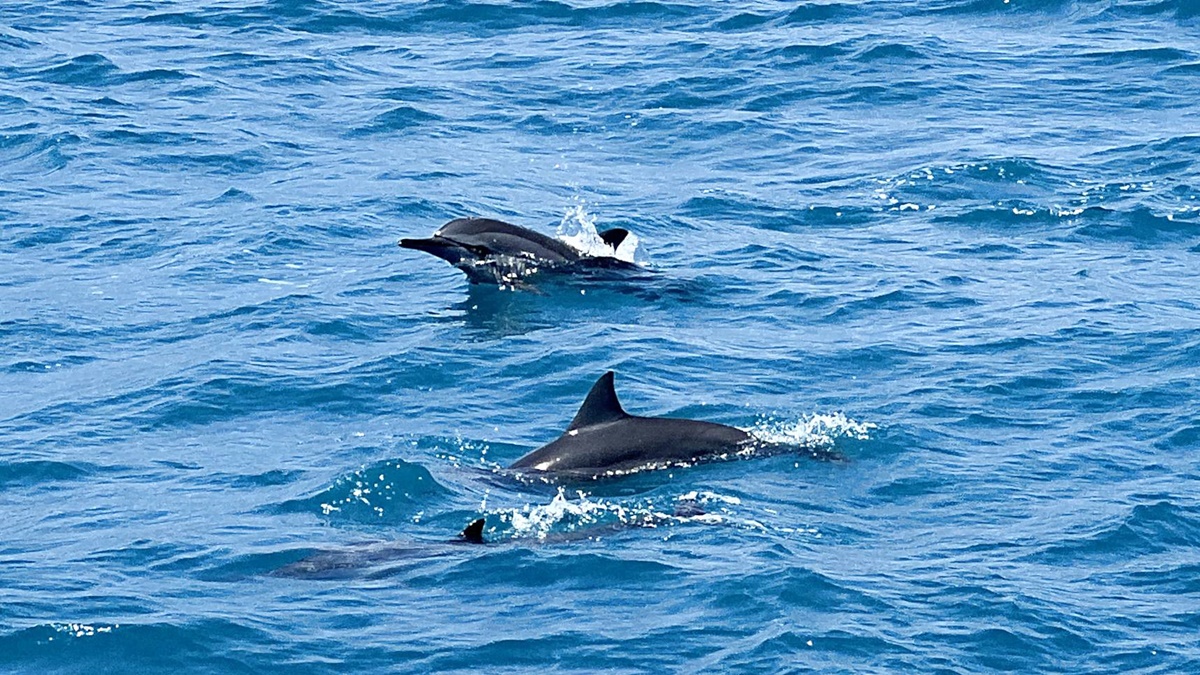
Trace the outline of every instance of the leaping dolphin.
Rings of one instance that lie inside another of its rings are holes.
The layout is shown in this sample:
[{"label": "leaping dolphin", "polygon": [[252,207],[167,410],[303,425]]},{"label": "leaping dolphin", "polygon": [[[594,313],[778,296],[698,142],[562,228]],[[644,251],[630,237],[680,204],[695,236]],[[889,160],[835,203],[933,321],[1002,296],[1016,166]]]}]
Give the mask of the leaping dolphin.
[{"label": "leaping dolphin", "polygon": [[592,475],[613,474],[635,469],[685,464],[746,449],[754,442],[754,437],[740,429],[716,423],[683,419],[641,417],[626,413],[616,396],[613,371],[609,371],[598,379],[564,434],[556,440],[520,458],[509,467],[522,473]]},{"label": "leaping dolphin", "polygon": [[[618,259],[589,256],[564,242],[529,229],[492,219],[480,218],[459,218],[446,223],[428,239],[400,239],[399,246],[429,253],[447,261],[465,273],[471,283],[511,283],[534,271],[566,266],[584,261],[603,261],[602,264],[623,264]],[[615,251],[630,233],[621,227],[599,232],[599,237]]]}]

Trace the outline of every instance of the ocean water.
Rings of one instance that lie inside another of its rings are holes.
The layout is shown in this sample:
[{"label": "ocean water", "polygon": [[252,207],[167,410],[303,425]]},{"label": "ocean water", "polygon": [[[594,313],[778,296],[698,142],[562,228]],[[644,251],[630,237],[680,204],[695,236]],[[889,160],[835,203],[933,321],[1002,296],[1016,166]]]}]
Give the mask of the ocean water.
[{"label": "ocean water", "polygon": [[[1180,673],[1200,671],[1200,12],[1192,1],[947,0],[796,3],[612,0],[129,2],[0,1],[0,649],[0,672],[899,672]],[[629,411],[718,421],[799,446],[798,451],[568,484],[520,483],[497,469],[561,434],[596,377],[610,368]],[[519,291],[473,286],[443,261],[395,246],[459,216],[497,217],[547,233],[622,226],[636,233],[646,274],[627,280],[546,279]],[[452,542],[467,521],[486,516],[485,546]]]}]

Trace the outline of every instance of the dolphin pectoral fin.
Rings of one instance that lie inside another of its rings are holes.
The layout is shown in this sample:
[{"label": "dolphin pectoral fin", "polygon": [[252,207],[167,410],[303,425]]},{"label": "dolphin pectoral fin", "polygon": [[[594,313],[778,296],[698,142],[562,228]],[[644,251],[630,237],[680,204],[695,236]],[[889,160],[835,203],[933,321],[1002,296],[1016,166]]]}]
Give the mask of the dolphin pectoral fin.
[{"label": "dolphin pectoral fin", "polygon": [[485,543],[483,539],[483,529],[486,523],[486,518],[480,518],[473,521],[465,527],[459,536],[465,543],[481,544]]},{"label": "dolphin pectoral fin", "polygon": [[597,380],[568,428],[568,432],[592,425],[619,420],[629,416],[622,408],[615,392],[613,371],[608,371]]}]

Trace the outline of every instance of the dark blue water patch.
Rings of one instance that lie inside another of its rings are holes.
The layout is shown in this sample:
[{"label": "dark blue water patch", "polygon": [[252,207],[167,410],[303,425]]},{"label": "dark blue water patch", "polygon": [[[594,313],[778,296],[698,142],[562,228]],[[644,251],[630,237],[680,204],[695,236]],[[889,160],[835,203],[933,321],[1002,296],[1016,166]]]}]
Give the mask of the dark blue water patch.
[{"label": "dark blue water patch", "polygon": [[337,478],[331,486],[312,496],[283,503],[278,507],[281,513],[306,513],[327,518],[332,524],[345,523],[375,525],[391,525],[409,523],[441,505],[449,495],[449,491],[435,480],[430,472],[421,465],[397,459],[378,462]]},{"label": "dark blue water patch", "polygon": [[862,11],[858,5],[836,2],[828,3],[806,2],[801,4],[786,14],[782,21],[783,25],[800,25],[847,21],[858,17]]},{"label": "dark blue water patch", "polygon": [[214,206],[228,204],[249,204],[257,201],[251,193],[235,188],[231,187],[220,195],[207,203]]},{"label": "dark blue water patch", "polygon": [[1182,176],[1186,176],[1200,157],[1200,136],[1187,134],[1150,142],[1130,144],[1094,152],[1091,156],[1102,161],[1104,168],[1109,171],[1139,177],[1135,180],[1107,183],[1090,187],[1088,193],[1095,191],[1104,196],[1120,196],[1134,186],[1140,185],[1151,179],[1166,181],[1168,186],[1173,186]]},{"label": "dark blue water patch", "polygon": [[1180,506],[1173,501],[1160,500],[1153,503],[1134,505],[1128,515],[1116,521],[1092,527],[1087,530],[1064,533],[1059,542],[1046,546],[1028,556],[1028,560],[1051,565],[1073,565],[1082,560],[1102,561],[1130,566],[1135,560],[1169,551],[1178,546],[1193,547],[1200,543],[1200,511],[1194,508]]},{"label": "dark blue water patch", "polygon": [[437,115],[412,106],[398,106],[378,115],[367,125],[361,126],[349,133],[349,137],[373,136],[382,133],[392,133],[411,130],[423,126],[434,123],[442,118]]},{"label": "dark blue water patch", "polygon": [[[775,47],[761,54],[775,67],[787,69],[832,62],[844,57],[850,53],[852,48],[849,42],[839,42],[837,43],[812,43],[792,44],[781,47]],[[754,56],[753,53],[746,56]]]},{"label": "dark blue water patch", "polygon": [[29,102],[23,98],[7,94],[0,94],[0,110],[15,111],[24,109],[29,106]]},{"label": "dark blue water patch", "polygon": [[565,134],[572,134],[588,128],[591,124],[590,120],[581,117],[572,119],[555,119],[539,113],[535,113],[524,117],[516,121],[516,128],[531,133],[555,137]]},{"label": "dark blue water patch", "polygon": [[[917,63],[928,60],[926,52],[912,45],[901,43],[884,43],[870,46],[855,54],[852,58],[856,61],[866,63],[909,64]],[[898,82],[897,86],[904,86]]]},{"label": "dark blue water patch", "polygon": [[294,20],[290,25],[296,30],[317,34],[352,33],[372,35],[455,32],[478,36],[550,26],[575,26],[597,28],[615,25],[650,25],[684,21],[705,16],[704,9],[691,5],[633,0],[594,5],[578,6],[550,0],[516,3],[495,3],[466,0],[440,0],[436,2],[399,8],[386,12],[371,12],[338,8],[309,9],[290,15]]},{"label": "dark blue water patch", "polygon": [[1105,7],[1098,19],[1103,19],[1111,17],[1142,19],[1146,17],[1157,17],[1177,19],[1182,25],[1193,25],[1196,19],[1200,18],[1200,7],[1190,0],[1164,0],[1156,2],[1152,1],[1140,3],[1122,3]]},{"label": "dark blue water patch", "polygon": [[137,667],[162,672],[185,672],[193,670],[196,663],[204,663],[209,668],[231,672],[250,672],[247,664],[256,661],[247,645],[270,642],[270,638],[261,631],[224,620],[200,619],[179,625],[167,623],[147,624],[62,623],[41,625],[11,632],[0,637],[0,666],[12,666],[27,671],[52,672],[109,672],[114,664],[137,664]]},{"label": "dark blue water patch", "polygon": [[1200,449],[1200,420],[1193,420],[1189,423],[1170,433],[1168,437],[1155,443],[1156,447],[1170,451],[1193,450]]},{"label": "dark blue water patch", "polygon": [[31,72],[26,76],[48,83],[94,87],[111,86],[117,82],[117,77],[121,71],[119,67],[103,55],[93,53],[75,57],[57,65]]},{"label": "dark blue water patch", "polygon": [[0,491],[5,491],[30,487],[50,485],[58,483],[84,480],[104,472],[104,468],[90,463],[77,461],[65,462],[50,460],[11,460],[0,462]]},{"label": "dark blue water patch", "polygon": [[65,168],[75,156],[78,147],[85,143],[83,138],[71,132],[59,132],[55,133],[5,133],[0,136],[0,159],[7,165],[5,172],[9,173],[26,168],[25,162],[43,174],[54,172]]},{"label": "dark blue water patch", "polygon": [[[148,430],[205,425],[220,421],[262,414],[275,414],[289,410],[312,408],[361,412],[365,407],[383,412],[388,406],[386,395],[393,389],[388,374],[378,372],[378,382],[373,386],[315,372],[306,376],[290,374],[252,366],[227,364],[216,369],[227,373],[194,381],[188,376],[168,378],[146,388],[104,399],[94,405],[103,408],[115,406],[129,409],[132,414],[121,417],[121,421]],[[66,409],[53,408],[39,411],[39,415],[66,413]]]},{"label": "dark blue water patch", "polygon": [[[9,372],[18,373],[43,374],[58,368],[70,367],[96,362],[100,357],[89,354],[74,354],[66,353],[57,355],[53,361],[39,361],[23,360],[15,361],[3,367]],[[9,334],[15,334],[0,328],[0,335]]]},{"label": "dark blue water patch", "polygon": [[130,105],[110,96],[103,96],[103,97],[90,101],[91,105],[104,108],[123,108],[128,109],[134,107]]},{"label": "dark blue water patch", "polygon": [[680,206],[677,212],[678,216],[695,219],[736,221],[754,218],[762,228],[784,232],[801,231],[809,227],[843,227],[868,222],[875,213],[874,209],[849,206],[841,207],[818,205],[787,210],[761,203],[753,196],[724,193],[714,193],[708,195],[690,198]]},{"label": "dark blue water patch", "polygon": [[823,92],[823,94],[830,97],[833,103],[841,105],[854,104],[894,105],[904,103],[909,103],[942,95],[944,90],[941,84],[936,85],[916,80],[901,80],[889,79],[888,81],[872,84],[861,84],[842,89]]},{"label": "dark blue water patch", "polygon": [[973,245],[957,247],[948,252],[956,256],[979,256],[984,258],[997,260],[1014,259],[1020,259],[1027,254],[1022,248],[1005,244],[978,244]]},{"label": "dark blue water patch", "polygon": [[[566,544],[534,548],[484,546],[486,553],[463,560],[448,571],[414,577],[408,581],[418,587],[460,583],[469,585],[479,579],[487,579],[488,583],[515,588],[563,591],[569,589],[588,590],[598,588],[622,589],[669,586],[684,575],[682,571],[664,562],[634,559],[587,551],[594,543],[586,540],[577,544]],[[584,550],[571,551],[575,545]]]},{"label": "dark blue water patch", "polygon": [[673,79],[655,84],[645,89],[642,95],[646,98],[642,109],[655,109],[659,108],[679,110],[696,110],[710,108],[715,105],[726,106],[743,96],[743,88],[732,85],[728,77],[687,77]]},{"label": "dark blue water patch", "polygon": [[925,497],[942,494],[951,487],[948,477],[938,476],[905,476],[896,478],[888,483],[874,487],[871,491],[872,495],[899,505],[921,502]]},{"label": "dark blue water patch", "polygon": [[705,13],[703,9],[693,5],[635,0],[629,0],[579,7],[564,3],[544,0],[520,4],[516,6],[459,0],[444,0],[425,6],[413,15],[411,22],[418,25],[429,24],[441,27],[455,26],[494,31],[509,30],[555,23],[596,28],[614,23],[626,28],[642,24],[658,24],[690,18]]},{"label": "dark blue water patch", "polygon": [[912,289],[896,289],[879,293],[869,297],[843,304],[825,317],[825,321],[843,321],[866,314],[870,314],[880,311],[902,311],[915,306],[928,306],[930,302],[928,298],[929,291]]},{"label": "dark blue water patch", "polygon": [[722,32],[733,32],[753,30],[778,18],[777,14],[748,12],[740,12],[732,16],[722,17],[710,26],[714,30]]},{"label": "dark blue water patch", "polygon": [[119,78],[119,83],[125,84],[130,83],[153,83],[157,82],[166,83],[177,82],[187,80],[195,76],[185,72],[171,69],[159,68],[154,68],[126,73]]},{"label": "dark blue water patch", "polygon": [[1194,61],[1189,63],[1175,65],[1162,69],[1161,74],[1167,76],[1178,76],[1192,82],[1196,76],[1200,74],[1200,62]]},{"label": "dark blue water patch", "polygon": [[141,164],[161,170],[190,172],[195,171],[210,175],[231,176],[253,175],[268,170],[274,163],[264,151],[256,146],[230,152],[208,153],[185,152],[160,153],[142,158]]},{"label": "dark blue water patch", "polygon": [[1066,16],[1078,6],[1075,0],[1040,0],[1035,2],[1015,0],[1010,2],[1002,0],[939,0],[935,2],[925,3],[919,10],[923,12],[933,14],[976,16],[984,17],[1007,16],[1021,20],[1027,20],[1030,15],[1051,15]]},{"label": "dark blue water patch", "polygon": [[101,549],[92,552],[80,559],[83,564],[102,565],[117,569],[142,571],[146,569],[171,572],[193,567],[196,559],[205,557],[205,548],[139,539],[127,542],[113,548]]},{"label": "dark blue water patch", "polygon": [[411,84],[400,86],[394,86],[377,92],[372,95],[376,98],[407,103],[416,101],[423,102],[434,102],[451,100],[451,96],[440,88],[424,85]]},{"label": "dark blue water patch", "polygon": [[1116,211],[1101,207],[1090,207],[1079,215],[1069,218],[1067,222],[1077,225],[1074,230],[1076,236],[1104,240],[1127,241],[1148,244],[1168,241],[1193,240],[1200,237],[1200,212],[1183,215],[1158,213],[1147,207],[1138,207],[1128,211]]},{"label": "dark blue water patch", "polygon": [[304,474],[298,470],[274,469],[262,473],[246,475],[216,476],[216,480],[231,487],[241,489],[252,489],[262,487],[279,486],[291,484],[300,478]]},{"label": "dark blue water patch", "polygon": [[143,145],[162,145],[177,148],[202,144],[206,141],[202,136],[192,133],[157,130],[148,130],[136,125],[131,124],[115,129],[94,131],[91,138],[109,142],[116,146]]},{"label": "dark blue water patch", "polygon": [[1194,53],[1181,49],[1165,47],[1125,49],[1120,50],[1084,53],[1080,55],[1081,58],[1090,59],[1104,65],[1114,65],[1134,63],[1166,64],[1178,61],[1192,61],[1198,56]]},{"label": "dark blue water patch", "polygon": [[1178,563],[1171,554],[1158,556],[1149,556],[1140,560],[1137,566],[1122,564],[1112,572],[1098,576],[1100,581],[1154,593],[1160,593],[1175,596],[1190,596],[1200,593],[1200,564],[1188,563]]},{"label": "dark blue water patch", "polygon": [[34,41],[21,36],[13,34],[12,30],[6,27],[0,30],[0,47],[22,50],[30,50],[35,48],[40,45]]}]

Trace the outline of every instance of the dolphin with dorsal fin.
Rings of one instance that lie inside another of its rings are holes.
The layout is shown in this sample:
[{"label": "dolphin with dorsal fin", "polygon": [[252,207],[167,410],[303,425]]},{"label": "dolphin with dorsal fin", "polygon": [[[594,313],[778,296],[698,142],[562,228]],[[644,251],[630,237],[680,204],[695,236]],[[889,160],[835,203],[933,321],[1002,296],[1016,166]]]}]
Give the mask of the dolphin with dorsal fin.
[{"label": "dolphin with dorsal fin", "polygon": [[622,408],[614,389],[614,373],[610,370],[598,379],[564,434],[559,438],[517,460],[509,468],[523,473],[540,474],[592,474],[617,473],[641,468],[684,464],[745,449],[755,440],[751,435],[737,428],[710,422],[672,418],[653,418],[630,415]]},{"label": "dolphin with dorsal fin", "polygon": [[[584,261],[602,261],[606,264],[619,266],[621,262],[613,258],[596,258],[576,249],[564,242],[529,229],[497,220],[484,218],[459,218],[446,223],[429,238],[419,239],[401,239],[398,246],[429,253],[448,262],[465,273],[471,283],[508,283],[532,271],[568,266]],[[615,252],[630,233],[622,228],[612,228],[598,233],[601,239]]]}]

